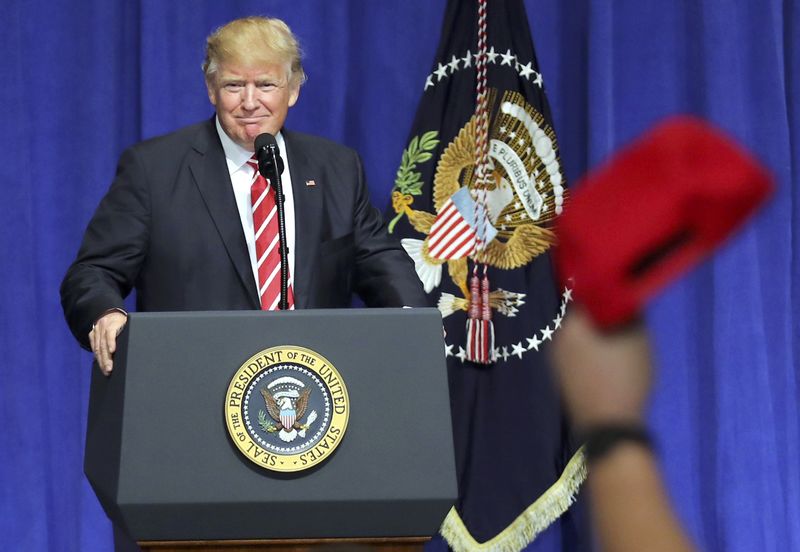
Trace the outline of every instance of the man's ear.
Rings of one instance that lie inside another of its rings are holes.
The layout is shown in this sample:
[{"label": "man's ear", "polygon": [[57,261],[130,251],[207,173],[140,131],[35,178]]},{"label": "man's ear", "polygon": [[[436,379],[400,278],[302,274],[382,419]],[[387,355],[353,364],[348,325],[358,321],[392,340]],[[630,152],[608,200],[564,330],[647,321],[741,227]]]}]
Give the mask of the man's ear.
[{"label": "man's ear", "polygon": [[216,107],[217,101],[217,91],[214,83],[209,79],[213,79],[213,75],[205,80],[208,95],[210,103]]},{"label": "man's ear", "polygon": [[290,107],[294,106],[297,101],[299,97],[300,89],[300,85],[296,85],[290,88],[290,93],[288,105]]}]

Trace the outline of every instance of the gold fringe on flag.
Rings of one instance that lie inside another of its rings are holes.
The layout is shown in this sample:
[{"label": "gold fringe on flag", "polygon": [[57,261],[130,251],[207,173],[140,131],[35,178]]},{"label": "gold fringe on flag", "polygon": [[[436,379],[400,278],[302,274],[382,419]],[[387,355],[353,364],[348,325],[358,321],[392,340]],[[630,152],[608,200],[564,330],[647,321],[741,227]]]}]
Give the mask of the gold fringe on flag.
[{"label": "gold fringe on flag", "polygon": [[564,513],[575,500],[578,492],[587,475],[587,469],[582,446],[570,460],[558,480],[524,511],[503,531],[488,541],[479,544],[470,534],[455,508],[451,509],[443,523],[440,532],[454,552],[518,552],[526,547],[543,531]]}]

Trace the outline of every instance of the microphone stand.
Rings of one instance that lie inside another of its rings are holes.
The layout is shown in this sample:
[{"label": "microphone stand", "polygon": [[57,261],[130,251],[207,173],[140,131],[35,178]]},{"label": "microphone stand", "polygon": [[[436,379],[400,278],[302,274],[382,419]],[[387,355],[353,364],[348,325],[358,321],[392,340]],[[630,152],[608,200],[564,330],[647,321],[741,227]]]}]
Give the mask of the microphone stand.
[{"label": "microphone stand", "polygon": [[279,310],[288,310],[288,247],[286,241],[286,236],[284,202],[284,197],[281,176],[283,163],[277,152],[277,148],[275,144],[270,144],[266,147],[267,157],[268,171],[274,174],[274,178],[270,178],[270,182],[275,188],[275,197],[278,221],[280,265],[280,293]]}]

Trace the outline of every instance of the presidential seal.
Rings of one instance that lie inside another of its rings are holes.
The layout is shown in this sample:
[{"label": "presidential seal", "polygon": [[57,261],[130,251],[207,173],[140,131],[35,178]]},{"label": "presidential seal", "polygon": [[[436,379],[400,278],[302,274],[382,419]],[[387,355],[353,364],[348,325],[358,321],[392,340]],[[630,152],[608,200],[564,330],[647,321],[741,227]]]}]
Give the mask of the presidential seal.
[{"label": "presidential seal", "polygon": [[264,350],[252,356],[235,373],[228,387],[225,402],[225,419],[229,435],[239,450],[251,461],[261,467],[272,471],[293,472],[308,469],[327,459],[340,443],[345,433],[349,417],[349,399],[345,385],[339,373],[329,361],[314,351],[298,346],[279,346]]}]

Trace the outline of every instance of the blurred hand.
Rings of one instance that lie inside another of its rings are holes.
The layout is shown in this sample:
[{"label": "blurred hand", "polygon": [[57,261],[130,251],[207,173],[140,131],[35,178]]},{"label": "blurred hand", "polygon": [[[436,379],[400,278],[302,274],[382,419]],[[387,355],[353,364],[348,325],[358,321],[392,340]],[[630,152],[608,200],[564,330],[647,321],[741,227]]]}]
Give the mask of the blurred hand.
[{"label": "blurred hand", "polygon": [[650,390],[652,373],[650,348],[646,330],[642,324],[608,332],[599,331],[586,312],[576,305],[564,318],[564,323],[553,344],[553,358],[563,397],[572,420],[578,430],[600,425],[625,423],[643,423],[644,406]]},{"label": "blurred hand", "polygon": [[127,321],[127,316],[121,312],[115,311],[110,311],[98,319],[89,335],[89,341],[93,353],[103,374],[109,376],[113,368],[113,355],[116,349],[116,339],[124,327]]}]

